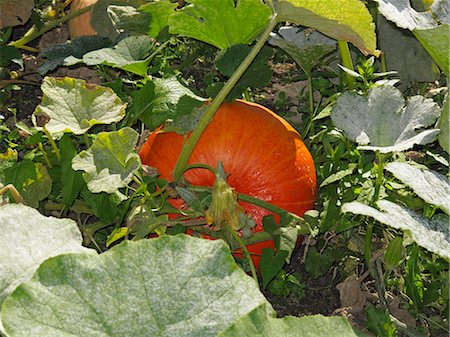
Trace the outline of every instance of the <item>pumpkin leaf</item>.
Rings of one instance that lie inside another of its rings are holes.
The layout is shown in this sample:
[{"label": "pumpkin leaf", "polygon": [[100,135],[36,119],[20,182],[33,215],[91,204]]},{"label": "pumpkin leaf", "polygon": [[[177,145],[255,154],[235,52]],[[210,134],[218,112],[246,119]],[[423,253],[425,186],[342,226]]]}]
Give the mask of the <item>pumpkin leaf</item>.
[{"label": "pumpkin leaf", "polygon": [[68,66],[80,63],[84,63],[87,65],[106,65],[133,73],[140,76],[146,76],[148,65],[153,57],[154,45],[148,36],[142,35],[127,37],[119,41],[117,45],[92,51],[87,53],[80,59],[71,56],[66,58],[63,65]]},{"label": "pumpkin leaf", "polygon": [[34,7],[34,0],[22,0],[20,1],[11,0],[7,1],[0,1],[0,29],[11,26],[23,25],[28,21],[31,16],[32,11]]},{"label": "pumpkin leaf", "polygon": [[281,337],[310,337],[314,336],[329,337],[362,337],[363,335],[355,332],[352,328],[347,320],[343,317],[327,317],[320,315],[315,315],[303,317],[297,317],[289,316],[281,318],[275,318],[267,315],[265,305],[261,305],[249,313],[242,317],[234,324],[217,336],[220,337],[270,337],[274,336]]},{"label": "pumpkin leaf", "polygon": [[415,167],[407,163],[391,162],[386,165],[385,169],[393,174],[398,179],[413,189],[416,194],[426,202],[437,206],[450,215],[450,183],[448,178],[432,170],[423,170]]},{"label": "pumpkin leaf", "polygon": [[[137,8],[146,3],[144,0],[98,0],[92,10],[91,18],[90,22],[95,31],[101,36],[107,37],[111,39],[114,39],[118,37],[123,29],[138,28],[138,31],[149,25],[148,24],[149,19],[147,13],[138,13]],[[131,23],[132,27],[126,26]],[[125,26],[120,27],[121,23]]]},{"label": "pumpkin leaf", "polygon": [[107,124],[119,121],[125,116],[125,105],[110,88],[88,83],[83,80],[65,77],[61,79],[57,78],[45,77],[41,88],[43,92],[43,96],[42,103],[36,107],[34,114],[37,116],[45,115],[49,118],[49,122],[45,125],[50,134],[58,134],[64,132],[72,132],[79,135],[84,133],[92,126],[98,124]]},{"label": "pumpkin leaf", "polygon": [[99,133],[90,148],[81,152],[72,159],[72,169],[84,171],[83,176],[90,191],[94,193],[104,192],[109,193],[113,193],[117,192],[119,188],[125,187],[132,179],[134,174],[139,168],[141,164],[138,155],[135,150],[139,134],[131,128],[127,127],[116,131]]},{"label": "pumpkin leaf", "polygon": [[165,1],[161,1],[148,3],[144,5],[139,7],[139,11],[147,13],[150,17],[150,21],[149,26],[146,32],[149,36],[156,38],[163,29],[169,25],[169,15],[173,14],[175,7],[176,9],[177,4],[167,0]]},{"label": "pumpkin leaf", "polygon": [[371,14],[362,2],[358,0],[342,0],[338,2],[331,0],[278,0],[277,4],[278,22],[288,21],[303,26],[313,28],[328,36],[337,40],[349,41],[365,54],[379,55],[379,53],[376,49],[376,43],[375,26],[373,22]]},{"label": "pumpkin leaf", "polygon": [[448,55],[450,54],[450,40],[448,39],[450,28],[450,24],[445,24],[434,28],[421,30],[414,30],[413,32],[418,41],[419,41],[428,53],[444,73],[449,76],[450,63]]},{"label": "pumpkin leaf", "polygon": [[81,190],[85,184],[81,172],[74,171],[71,166],[73,157],[78,153],[69,135],[65,134],[59,142],[59,147],[61,154],[61,162],[60,160],[61,167],[61,192],[63,200],[65,206],[70,206],[74,202]]},{"label": "pumpkin leaf", "polygon": [[[429,29],[437,26],[437,22],[431,11],[417,12],[411,5],[410,0],[376,0],[379,12],[387,19],[395,23],[398,27],[411,30],[420,29]],[[435,0],[436,2],[440,2],[442,0]]]},{"label": "pumpkin leaf", "polygon": [[269,43],[282,49],[290,55],[294,60],[303,70],[306,74],[310,74],[314,68],[319,62],[323,62],[324,57],[326,56],[336,49],[337,45],[337,41],[331,39],[316,31],[310,32],[293,27],[281,27],[277,34],[272,33],[270,38]]},{"label": "pumpkin leaf", "polygon": [[10,337],[28,336],[31,330],[34,337],[112,336],[215,336],[232,324],[239,318],[261,305],[265,305],[264,311],[266,315],[275,316],[275,312],[259,290],[257,284],[235,263],[228,247],[222,240],[210,241],[182,235],[161,237],[155,239],[121,243],[101,255],[83,254],[65,254],[46,260],[39,268],[32,279],[21,284],[5,301],[1,311],[5,328]]},{"label": "pumpkin leaf", "polygon": [[450,130],[449,132],[450,124],[450,101],[448,96],[447,96],[443,105],[442,112],[439,121],[438,126],[441,131],[438,138],[439,143],[444,150],[448,153],[450,153]]},{"label": "pumpkin leaf", "polygon": [[22,161],[4,170],[4,178],[2,182],[6,185],[9,184],[13,184],[19,193],[25,201],[27,205],[37,208],[40,201],[46,198],[50,194],[52,187],[52,180],[49,175],[46,167],[41,163],[34,163],[28,160],[22,160]]},{"label": "pumpkin leaf", "polygon": [[115,222],[119,214],[120,208],[118,207],[122,201],[124,201],[126,198],[123,194],[119,193],[108,194],[103,192],[99,193],[92,193],[85,185],[81,190],[80,194],[83,200],[86,205],[100,221],[106,224],[111,224]]},{"label": "pumpkin leaf", "polygon": [[367,97],[347,92],[339,97],[331,115],[334,125],[344,131],[348,138],[358,143],[360,149],[378,151],[384,153],[407,150],[417,144],[423,145],[434,141],[439,133],[439,129],[421,130],[432,125],[440,114],[440,110],[437,104],[431,99],[427,99],[419,95],[410,97],[406,103],[400,91],[392,86],[379,86],[371,89]]},{"label": "pumpkin leaf", "polygon": [[[232,101],[237,98],[241,97],[243,92],[249,88],[260,88],[268,85],[272,77],[272,71],[267,62],[273,53],[272,49],[268,47],[264,47],[258,54],[251,64],[233,88],[227,97],[227,101]],[[232,75],[251,50],[249,46],[242,44],[238,44],[230,47],[220,53],[216,60],[215,64],[220,73],[230,78]],[[210,92],[213,98],[218,91],[216,92]],[[220,86],[216,89],[220,90]]]},{"label": "pumpkin leaf", "polygon": [[169,17],[169,32],[172,34],[177,34],[190,37],[210,44],[222,50],[236,44],[251,44],[256,38],[264,29],[269,20],[272,13],[268,6],[259,0],[223,0],[219,1],[213,0],[189,0],[189,4]]},{"label": "pumpkin leaf", "polygon": [[273,249],[269,248],[263,248],[262,251],[261,262],[260,260],[262,284],[264,290],[271,280],[273,280],[278,273],[282,268],[289,253],[283,250],[279,250],[275,253]]},{"label": "pumpkin leaf", "polygon": [[96,35],[82,36],[67,42],[67,43],[57,45],[53,45],[46,48],[41,52],[41,56],[47,60],[43,64],[39,66],[39,70],[40,74],[44,75],[62,65],[65,63],[65,59],[71,56],[76,59],[82,59],[83,55],[94,50],[96,50],[107,47],[111,47],[111,42],[108,38]]},{"label": "pumpkin leaf", "polygon": [[154,77],[152,81],[147,82],[143,87],[132,94],[133,99],[129,109],[129,126],[138,119],[142,121],[148,129],[153,130],[169,119],[175,121],[182,116],[191,114],[194,108],[203,104],[204,99],[196,95],[186,87],[181,84],[176,77],[171,77],[162,79]]},{"label": "pumpkin leaf", "polygon": [[0,308],[7,296],[21,283],[30,278],[41,263],[48,258],[54,256],[64,253],[73,252],[95,252],[81,246],[82,237],[77,225],[72,219],[59,219],[51,217],[46,217],[40,214],[36,209],[20,204],[9,204],[0,206],[0,245],[2,248],[0,251]]},{"label": "pumpkin leaf", "polygon": [[342,211],[362,215],[369,216],[382,223],[391,227],[402,230],[406,238],[404,242],[408,244],[415,242],[420,246],[446,259],[450,259],[450,231],[448,224],[450,219],[447,215],[443,216],[435,217],[428,219],[418,214],[412,210],[386,200],[381,200],[376,203],[380,210],[358,202],[353,202],[347,203],[342,206]]},{"label": "pumpkin leaf", "polygon": [[0,67],[6,67],[12,62],[13,62],[20,66],[21,69],[23,69],[23,62],[22,55],[19,50],[19,49],[13,46],[3,45],[1,46],[0,47],[0,53],[1,57],[0,62]]}]

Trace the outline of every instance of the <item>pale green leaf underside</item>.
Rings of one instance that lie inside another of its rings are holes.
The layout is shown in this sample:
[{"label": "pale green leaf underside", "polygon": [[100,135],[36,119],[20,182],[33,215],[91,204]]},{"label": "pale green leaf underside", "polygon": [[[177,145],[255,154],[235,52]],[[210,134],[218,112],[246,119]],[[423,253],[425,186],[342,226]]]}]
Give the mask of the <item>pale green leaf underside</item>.
[{"label": "pale green leaf underside", "polygon": [[[375,0],[378,4],[378,9],[385,18],[395,23],[398,27],[411,30],[420,29],[429,29],[437,26],[437,22],[430,11],[418,12],[411,5],[410,0]],[[438,2],[442,0],[435,0]]]},{"label": "pale green leaf underside", "polygon": [[241,318],[233,325],[218,336],[219,337],[289,337],[355,337],[359,336],[355,333],[346,319],[342,317],[326,317],[321,315],[317,315],[304,317],[295,317],[289,316],[282,318],[277,318],[269,317],[265,312],[265,306],[262,305]]},{"label": "pale green leaf underside", "polygon": [[139,134],[131,128],[127,127],[116,131],[99,133],[90,148],[81,152],[72,159],[72,168],[75,170],[80,170],[84,171],[83,176],[90,191],[94,193],[106,192],[111,194],[117,192],[119,188],[125,187],[132,179],[134,174],[140,167],[140,160],[135,148]]},{"label": "pale green leaf underside", "polygon": [[292,22],[307,27],[311,27],[318,30],[324,34],[337,40],[341,40],[350,42],[358,48],[365,54],[370,54],[377,55],[376,44],[375,26],[368,10],[362,2],[358,0],[342,0],[338,1],[332,0],[279,0],[277,5],[278,19],[280,22],[285,21]]},{"label": "pale green leaf underside", "polygon": [[86,83],[84,80],[66,77],[61,79],[48,77],[45,77],[41,87],[43,94],[42,104],[38,105],[34,113],[38,116],[44,114],[48,116],[49,120],[46,126],[47,130],[52,134],[56,134],[64,132],[72,132],[79,135],[84,133],[92,126],[98,124],[108,124],[119,121],[125,116],[125,105],[111,88],[104,87],[94,84]]},{"label": "pale green leaf underside", "polygon": [[64,60],[64,65],[67,66],[82,62],[88,65],[99,65],[101,64],[125,70],[144,77],[147,73],[147,69],[152,57],[151,54],[154,47],[149,37],[144,35],[126,37],[118,42],[116,46],[109,48],[104,48],[86,53],[81,60],[71,56]]},{"label": "pale green leaf underside", "polygon": [[42,262],[48,258],[64,253],[73,252],[87,252],[92,251],[81,246],[82,239],[81,234],[76,223],[70,219],[59,219],[51,217],[46,217],[40,214],[36,209],[20,204],[8,204],[0,207],[0,307],[7,296],[22,282],[29,279]]},{"label": "pale green leaf underside", "polygon": [[210,44],[222,50],[236,44],[248,44],[254,41],[259,34],[263,31],[269,21],[271,14],[271,10],[259,0],[238,0],[236,6],[233,0],[190,0],[188,5],[179,11],[169,17],[169,29],[170,33],[190,37]]},{"label": "pale green leaf underside", "polygon": [[428,170],[421,170],[407,163],[394,162],[387,164],[385,168],[398,179],[413,189],[415,193],[425,201],[430,204],[436,205],[449,215],[450,213],[450,183],[448,178],[434,171]]},{"label": "pale green leaf underside", "polygon": [[269,43],[279,47],[286,51],[307,74],[311,73],[312,69],[337,47],[337,42],[316,31],[312,32],[301,31],[297,28],[293,27],[283,27],[279,29],[278,34],[272,34]]},{"label": "pale green leaf underside", "polygon": [[402,230],[408,238],[422,247],[446,259],[450,259],[450,231],[448,227],[449,217],[445,216],[437,217],[430,220],[418,214],[411,210],[386,200],[381,200],[376,203],[381,211],[367,205],[357,202],[353,202],[342,205],[342,212],[349,212],[362,215],[369,216],[382,223],[391,227]]},{"label": "pale green leaf underside", "polygon": [[381,86],[372,88],[367,97],[347,92],[339,97],[331,115],[334,125],[344,131],[348,138],[358,143],[360,149],[379,151],[384,153],[407,150],[417,144],[426,144],[435,140],[439,132],[438,129],[421,130],[425,128],[431,126],[436,120],[440,113],[438,105],[431,99],[427,99],[419,95],[410,97],[406,103],[400,91],[393,86]]},{"label": "pale green leaf underside", "polygon": [[264,303],[266,315],[275,316],[275,312],[259,290],[257,284],[237,266],[226,244],[222,240],[212,241],[180,235],[133,242],[127,241],[100,255],[78,254],[61,255],[44,262],[31,280],[22,284],[4,303],[2,314],[6,331],[13,337],[52,337],[122,337],[126,336],[141,337],[155,336],[180,337],[215,336],[244,315]]}]

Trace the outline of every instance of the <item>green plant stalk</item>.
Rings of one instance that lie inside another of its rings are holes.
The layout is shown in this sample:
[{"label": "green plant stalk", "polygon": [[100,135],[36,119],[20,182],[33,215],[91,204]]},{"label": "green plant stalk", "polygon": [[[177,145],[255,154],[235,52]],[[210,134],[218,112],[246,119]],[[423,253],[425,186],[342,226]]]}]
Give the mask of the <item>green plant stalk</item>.
[{"label": "green plant stalk", "polygon": [[41,152],[48,167],[51,168],[53,167],[45,150],[43,146],[42,142],[38,142],[38,145],[39,149]]},{"label": "green plant stalk", "polygon": [[91,5],[86,7],[68,14],[63,17],[57,19],[52,21],[44,26],[39,30],[37,31],[33,28],[26,34],[20,39],[15,41],[10,42],[8,45],[13,46],[17,48],[26,49],[30,48],[26,44],[41,36],[59,25],[68,21],[75,17],[90,11],[96,4]]},{"label": "green plant stalk", "polygon": [[314,94],[313,87],[312,74],[310,73],[308,73],[308,93],[309,109],[311,116],[314,112]]},{"label": "green plant stalk", "polygon": [[[347,42],[342,40],[338,40],[338,44],[339,50],[340,55],[343,66],[349,69],[354,70],[354,68],[350,52],[349,47]],[[349,90],[353,90],[355,88],[356,80],[356,79],[349,74],[345,73],[345,77],[347,84]]]},{"label": "green plant stalk", "polygon": [[43,131],[47,137],[53,149],[58,160],[59,161],[61,161],[61,154],[59,149],[48,130],[47,130],[45,126],[42,127]]},{"label": "green plant stalk", "polygon": [[235,85],[250,65],[264,45],[277,23],[277,15],[274,13],[266,29],[263,33],[250,52],[219,92],[218,94],[208,106],[206,111],[201,118],[192,132],[190,136],[184,145],[175,167],[173,176],[175,181],[177,181],[181,179],[184,169],[196,145],[204,131],[214,116],[217,110]]},{"label": "green plant stalk", "polygon": [[257,285],[259,284],[256,269],[252,260],[251,255],[242,239],[237,233],[237,232],[228,226],[229,225],[224,224],[223,226],[239,244],[249,264],[252,276],[254,280]]},{"label": "green plant stalk", "polygon": [[[373,232],[374,220],[370,219],[366,228],[365,240],[364,247],[364,255],[366,264],[373,278],[374,275],[373,272],[373,267],[371,261],[372,256],[371,251],[372,236]],[[378,151],[376,151],[376,157],[378,161],[377,175],[376,178],[374,195],[372,199],[372,205],[375,205],[378,200],[380,191],[383,181],[384,162],[384,158],[382,154]]]}]

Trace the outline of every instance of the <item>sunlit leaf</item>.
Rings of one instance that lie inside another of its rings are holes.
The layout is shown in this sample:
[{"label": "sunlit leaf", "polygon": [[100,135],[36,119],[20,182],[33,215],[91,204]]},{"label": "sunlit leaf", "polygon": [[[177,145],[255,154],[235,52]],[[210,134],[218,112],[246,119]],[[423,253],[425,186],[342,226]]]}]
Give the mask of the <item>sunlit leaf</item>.
[{"label": "sunlit leaf", "polygon": [[331,39],[316,31],[310,32],[293,27],[283,27],[279,29],[278,34],[272,34],[269,43],[273,45],[281,48],[288,53],[301,68],[308,74],[310,74],[312,70],[319,62],[324,62],[323,58],[337,48],[337,41]]},{"label": "sunlit leaf", "polygon": [[44,94],[42,99],[42,103],[36,107],[34,114],[38,116],[44,115],[50,119],[45,126],[51,134],[56,134],[64,132],[72,132],[75,134],[83,134],[92,126],[98,124],[107,124],[119,121],[125,116],[125,105],[115,93],[109,88],[85,82],[84,80],[66,77],[67,78],[59,78],[45,77],[41,88]]},{"label": "sunlit leaf", "polygon": [[213,241],[178,235],[134,242],[125,242],[100,255],[82,254],[65,254],[45,261],[31,280],[21,284],[5,302],[2,311],[5,327],[10,337],[29,336],[31,331],[33,337],[62,337],[89,336],[94,337],[153,336],[182,337],[215,336],[232,324],[239,318],[261,305],[265,304],[264,313],[275,317],[275,312],[259,290],[258,285],[235,263],[228,247],[222,240]]},{"label": "sunlit leaf", "polygon": [[388,163],[385,168],[405,184],[412,188],[415,193],[426,202],[437,206],[450,215],[450,182],[448,178],[432,170],[421,170],[407,163],[396,162]]},{"label": "sunlit leaf", "polygon": [[280,22],[286,21],[313,28],[328,36],[337,40],[341,40],[350,42],[358,48],[365,54],[379,55],[376,49],[376,43],[375,26],[371,14],[362,2],[358,0],[342,0],[338,1],[332,0],[278,0],[277,4],[278,18]]},{"label": "sunlit leaf", "polygon": [[238,0],[235,5],[235,0],[190,0],[188,5],[184,6],[181,10],[169,17],[169,29],[170,33],[191,37],[210,44],[220,49],[225,49],[235,44],[248,44],[254,41],[259,34],[263,31],[271,16],[271,9],[259,0]]},{"label": "sunlit leaf", "polygon": [[72,168],[75,170],[80,170],[84,171],[83,176],[90,191],[94,193],[104,192],[109,193],[115,193],[118,189],[126,186],[132,179],[134,174],[141,165],[139,157],[135,150],[139,134],[131,128],[126,127],[117,131],[99,133],[90,148],[81,152],[72,159]]},{"label": "sunlit leaf", "polygon": [[358,202],[345,203],[342,207],[342,211],[362,215],[369,216],[382,223],[391,227],[402,230],[407,238],[403,241],[409,243],[415,242],[422,247],[446,259],[450,259],[450,231],[448,224],[450,220],[448,216],[444,216],[436,217],[430,220],[417,213],[412,210],[386,200],[381,200],[376,203],[380,210]]},{"label": "sunlit leaf", "polygon": [[[418,12],[411,5],[410,0],[375,0],[378,4],[378,9],[383,16],[387,19],[395,23],[398,27],[411,30],[420,29],[427,29],[436,27],[437,23],[433,15],[430,11]],[[438,2],[442,0],[434,0]]]},{"label": "sunlit leaf", "polygon": [[69,252],[94,252],[81,246],[82,239],[81,234],[76,223],[70,219],[59,219],[51,217],[46,217],[40,214],[36,209],[20,204],[0,205],[0,308],[5,299],[18,285],[32,276],[34,272],[43,261],[50,257]]},{"label": "sunlit leaf", "polygon": [[360,149],[379,151],[383,153],[406,150],[417,144],[426,144],[434,141],[439,133],[438,129],[422,130],[433,125],[440,113],[438,105],[431,99],[427,99],[419,95],[410,97],[405,104],[401,91],[391,86],[373,87],[367,97],[347,92],[339,97],[331,115],[334,125],[344,131],[347,137],[361,145]]}]

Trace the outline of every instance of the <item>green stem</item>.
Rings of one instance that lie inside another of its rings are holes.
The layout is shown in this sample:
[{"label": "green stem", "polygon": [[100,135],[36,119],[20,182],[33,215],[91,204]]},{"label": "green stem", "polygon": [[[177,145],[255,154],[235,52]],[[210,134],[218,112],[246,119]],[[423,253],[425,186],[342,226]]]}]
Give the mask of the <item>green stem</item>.
[{"label": "green stem", "polygon": [[44,26],[39,30],[32,29],[20,39],[9,43],[8,45],[24,49],[31,48],[24,45],[30,42],[63,23],[68,21],[75,17],[90,11],[96,4],[93,4],[86,7],[68,14],[63,17],[57,19],[52,21]]},{"label": "green stem", "polygon": [[310,74],[308,74],[308,95],[309,105],[309,109],[311,116],[314,112],[314,97],[313,86],[312,75]]},{"label": "green stem", "polygon": [[[374,220],[370,219],[366,228],[365,240],[364,249],[364,255],[366,264],[370,271],[372,276],[374,276],[373,271],[371,260],[372,255],[371,252],[372,235],[373,233]],[[383,181],[384,159],[383,155],[378,151],[376,151],[376,156],[378,163],[376,180],[375,185],[374,195],[372,199],[372,205],[375,205],[378,200],[380,191]]]},{"label": "green stem", "polygon": [[59,161],[61,161],[61,154],[59,149],[48,130],[47,130],[45,126],[42,127],[43,131],[46,135],[53,149],[58,160]]},{"label": "green stem", "polygon": [[277,15],[274,13],[266,29],[255,45],[247,56],[226,83],[224,87],[220,90],[218,94],[210,104],[208,104],[207,109],[194,129],[183,147],[183,148],[174,169],[174,180],[177,181],[182,177],[184,167],[187,163],[196,145],[207,126],[213,118],[215,113],[235,85],[250,65],[264,45],[277,23]]},{"label": "green stem", "polygon": [[[338,40],[338,44],[339,50],[340,55],[343,66],[349,69],[354,70],[354,68],[350,52],[349,47],[347,42],[342,40]],[[346,82],[349,90],[353,90],[355,88],[356,80],[356,79],[349,74],[345,73]]]},{"label": "green stem", "polygon": [[38,146],[43,156],[45,161],[46,161],[48,167],[51,168],[53,167],[45,150],[43,146],[42,142],[38,142]]},{"label": "green stem", "polygon": [[223,226],[239,244],[249,264],[252,276],[256,283],[257,284],[259,284],[256,269],[255,267],[250,253],[246,247],[245,244],[240,236],[231,228],[228,225],[224,224]]},{"label": "green stem", "polygon": [[[289,212],[282,208],[260,199],[241,193],[237,193],[237,199],[244,202],[250,203],[270,211],[271,212],[280,216],[286,215],[287,214],[293,218],[300,227],[299,230],[299,234],[304,235],[311,233],[311,229],[309,225],[304,220],[304,219],[297,215]],[[198,192],[211,191],[211,187],[197,186],[190,186],[189,189]],[[249,242],[249,244],[268,240],[270,237],[265,238],[258,238],[256,242]]]}]

